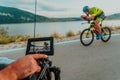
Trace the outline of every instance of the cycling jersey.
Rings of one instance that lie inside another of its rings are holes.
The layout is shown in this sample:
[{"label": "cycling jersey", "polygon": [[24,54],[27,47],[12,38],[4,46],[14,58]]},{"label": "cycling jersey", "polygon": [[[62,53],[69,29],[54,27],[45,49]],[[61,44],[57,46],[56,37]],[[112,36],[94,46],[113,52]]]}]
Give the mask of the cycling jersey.
[{"label": "cycling jersey", "polygon": [[92,7],[91,9],[90,7],[90,14],[89,12],[90,15],[95,17],[94,20],[96,20],[100,21],[104,20],[105,16],[104,12],[102,12],[104,11],[96,7]]},{"label": "cycling jersey", "polygon": [[90,7],[90,13],[88,13],[92,16],[96,16],[95,17],[100,15],[100,14],[104,11],[96,7],[92,7],[91,9]]}]

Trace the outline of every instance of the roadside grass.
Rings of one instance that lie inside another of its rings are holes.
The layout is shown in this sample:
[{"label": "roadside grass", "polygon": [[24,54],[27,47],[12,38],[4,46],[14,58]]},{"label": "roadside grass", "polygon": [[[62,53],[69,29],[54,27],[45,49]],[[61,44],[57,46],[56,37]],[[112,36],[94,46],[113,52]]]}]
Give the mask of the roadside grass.
[{"label": "roadside grass", "polygon": [[75,33],[73,31],[69,31],[66,33],[66,37],[70,37],[75,36]]},{"label": "roadside grass", "polygon": [[110,27],[112,34],[120,33],[120,26],[111,27],[113,26]]},{"label": "roadside grass", "polygon": [[56,39],[61,39],[62,37],[59,33],[55,32],[54,33],[50,35],[52,37]]},{"label": "roadside grass", "polygon": [[[28,39],[34,37],[30,35],[24,35],[26,34],[21,35],[11,36],[8,34],[7,28],[1,27],[0,28],[0,44],[16,43],[23,42],[23,41],[27,41]],[[78,38],[81,33],[81,31],[77,31],[76,33],[71,30],[65,33],[67,34],[63,35],[62,35],[57,32],[54,32],[49,36],[54,37],[55,40],[61,40],[59,41],[64,40],[67,38],[69,39],[70,37],[70,39],[75,37],[76,39],[76,35]],[[120,33],[120,26],[114,26],[116,27],[111,26],[110,28],[112,32],[112,34],[119,33]],[[39,34],[37,34],[36,37],[45,37]]]}]

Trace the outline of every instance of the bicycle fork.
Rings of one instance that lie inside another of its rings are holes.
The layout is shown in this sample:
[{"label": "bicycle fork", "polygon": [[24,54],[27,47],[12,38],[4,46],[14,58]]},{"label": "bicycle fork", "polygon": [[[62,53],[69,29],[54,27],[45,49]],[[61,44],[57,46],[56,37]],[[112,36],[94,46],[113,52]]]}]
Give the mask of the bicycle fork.
[{"label": "bicycle fork", "polygon": [[95,29],[91,27],[88,31],[86,35],[86,38],[90,38],[90,36],[93,31],[95,31]]}]

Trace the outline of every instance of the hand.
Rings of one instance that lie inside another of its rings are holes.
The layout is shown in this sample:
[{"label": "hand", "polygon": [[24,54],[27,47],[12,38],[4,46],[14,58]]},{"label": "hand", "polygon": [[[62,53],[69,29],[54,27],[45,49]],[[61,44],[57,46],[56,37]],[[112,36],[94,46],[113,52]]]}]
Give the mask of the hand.
[{"label": "hand", "polygon": [[85,15],[81,15],[81,18],[85,18],[86,16]]},{"label": "hand", "polygon": [[[37,59],[46,58],[47,58],[47,55],[41,54],[34,54],[32,55],[28,55],[21,58],[11,64],[3,70],[3,73],[5,73],[5,71],[10,73],[7,73],[10,75],[8,76],[13,75],[15,78],[13,78],[12,76],[10,77],[14,79],[10,79],[12,80],[20,80],[25,78],[35,73],[35,72],[39,72],[41,69],[40,65],[39,67],[36,61]],[[1,77],[0,79],[2,80]],[[5,77],[7,77],[6,75]],[[4,78],[3,80],[5,80]]]}]

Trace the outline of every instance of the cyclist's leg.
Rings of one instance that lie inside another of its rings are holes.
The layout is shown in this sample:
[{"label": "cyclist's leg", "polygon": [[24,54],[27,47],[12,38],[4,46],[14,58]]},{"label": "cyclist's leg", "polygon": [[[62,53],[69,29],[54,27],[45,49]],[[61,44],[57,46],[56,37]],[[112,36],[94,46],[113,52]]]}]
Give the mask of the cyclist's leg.
[{"label": "cyclist's leg", "polygon": [[100,23],[101,22],[104,20],[105,16],[104,12],[103,12],[93,20],[95,20],[94,28],[98,31],[99,34],[102,34]]},{"label": "cyclist's leg", "polygon": [[100,15],[95,18],[95,23],[94,27],[98,32],[99,33],[96,38],[99,39],[103,38],[102,37],[102,32],[101,28],[100,23],[101,22],[104,20],[105,16],[104,12],[103,11]]},{"label": "cyclist's leg", "polygon": [[100,23],[102,20],[101,18],[97,17],[94,24],[94,28],[96,29],[98,33],[96,37],[96,39],[101,39],[102,37],[102,32],[101,28]]},{"label": "cyclist's leg", "polygon": [[100,23],[102,20],[102,18],[97,17],[94,24],[94,28],[98,31],[99,34],[102,34]]}]

